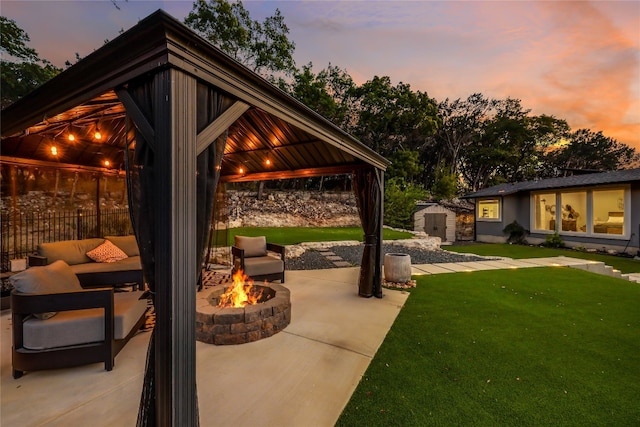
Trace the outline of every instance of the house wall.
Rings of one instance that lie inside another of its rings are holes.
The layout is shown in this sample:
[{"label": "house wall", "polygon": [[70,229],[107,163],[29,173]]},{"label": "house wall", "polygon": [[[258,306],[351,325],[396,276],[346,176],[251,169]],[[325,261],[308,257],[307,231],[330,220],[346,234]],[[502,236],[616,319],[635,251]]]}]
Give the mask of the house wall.
[{"label": "house wall", "polygon": [[446,214],[446,241],[452,242],[456,240],[456,212],[439,205],[432,205],[434,206],[429,206],[414,213],[414,231],[425,231],[425,214],[430,213],[442,213]]},{"label": "house wall", "polygon": [[[630,219],[630,239],[625,240],[612,238],[560,234],[567,247],[581,247],[602,250],[611,250],[636,255],[640,249],[640,183],[631,183]],[[499,243],[506,242],[506,238],[502,232],[505,226],[515,220],[527,229],[531,229],[530,193],[521,193],[523,194],[506,196],[502,198],[502,214],[501,221],[495,222],[476,221],[476,241],[482,242]],[[531,244],[543,244],[549,234],[541,233],[531,233],[526,239]]]},{"label": "house wall", "polygon": [[503,233],[503,229],[509,224],[516,221],[523,226],[528,229],[529,219],[530,215],[529,210],[529,197],[517,194],[505,196],[501,198],[501,221],[480,221],[476,219],[475,228],[476,226],[476,241],[480,242],[495,243],[502,243],[506,242],[507,238]]}]

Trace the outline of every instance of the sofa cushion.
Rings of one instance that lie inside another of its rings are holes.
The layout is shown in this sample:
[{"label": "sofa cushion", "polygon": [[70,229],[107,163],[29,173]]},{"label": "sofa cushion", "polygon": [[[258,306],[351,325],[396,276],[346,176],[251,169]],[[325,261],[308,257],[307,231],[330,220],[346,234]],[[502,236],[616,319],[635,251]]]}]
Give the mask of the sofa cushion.
[{"label": "sofa cushion", "polygon": [[128,258],[128,255],[124,252],[117,246],[109,240],[105,240],[102,244],[91,250],[86,253],[87,256],[93,260],[99,263],[111,263],[122,260]]},{"label": "sofa cushion", "polygon": [[70,267],[64,261],[58,260],[49,265],[40,267],[33,267],[23,271],[10,277],[10,281],[14,288],[19,292],[27,294],[52,293],[75,291],[82,290],[79,280]]},{"label": "sofa cushion", "polygon": [[94,262],[85,254],[95,248],[105,241],[101,238],[89,238],[91,239],[61,241],[57,242],[42,243],[38,245],[38,255],[46,257],[49,264],[57,260],[63,260],[69,265],[82,264],[80,263]]},{"label": "sofa cushion", "polygon": [[105,239],[109,240],[117,246],[130,257],[140,255],[139,248],[136,239],[134,235],[129,235],[125,236],[105,236]]},{"label": "sofa cushion", "polygon": [[234,236],[235,246],[239,248],[244,250],[244,257],[259,257],[263,256],[267,254],[266,241],[266,237],[264,236],[253,237],[241,236]]},{"label": "sofa cushion", "polygon": [[[46,320],[31,318],[25,321],[23,328],[24,332],[23,341],[24,348],[35,350],[41,350],[104,341],[104,309],[97,308],[59,312],[57,316]],[[114,293],[114,339],[121,339],[125,338],[139,319],[147,310],[147,299],[139,299],[143,292],[136,292]]]},{"label": "sofa cushion", "polygon": [[[10,277],[10,282],[17,292],[28,294],[55,293],[61,292],[78,291],[82,290],[78,277],[64,261],[58,260],[47,266],[33,267]],[[56,312],[35,313],[34,316],[40,319],[47,319],[56,315]]]},{"label": "sofa cushion", "polygon": [[249,258],[245,258],[245,266],[244,273],[251,278],[252,277],[269,274],[279,273],[284,271],[284,262],[279,258],[267,255],[267,256]]},{"label": "sofa cushion", "polygon": [[76,274],[96,273],[125,271],[130,270],[141,270],[142,266],[141,265],[140,256],[131,256],[119,261],[110,263],[100,263],[92,262],[70,266],[71,270]]}]

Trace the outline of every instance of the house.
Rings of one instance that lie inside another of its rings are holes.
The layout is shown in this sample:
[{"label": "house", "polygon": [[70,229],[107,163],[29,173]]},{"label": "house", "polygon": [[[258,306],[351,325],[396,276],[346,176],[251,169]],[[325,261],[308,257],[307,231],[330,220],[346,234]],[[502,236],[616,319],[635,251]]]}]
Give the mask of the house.
[{"label": "house", "polygon": [[640,220],[640,168],[523,182],[502,184],[481,190],[464,197],[476,201],[475,227],[476,231],[475,241],[484,242],[506,242],[503,232],[505,226],[515,221],[530,231],[527,241],[534,244],[543,243],[549,235],[558,232],[567,246],[611,250],[635,254],[639,248]]}]

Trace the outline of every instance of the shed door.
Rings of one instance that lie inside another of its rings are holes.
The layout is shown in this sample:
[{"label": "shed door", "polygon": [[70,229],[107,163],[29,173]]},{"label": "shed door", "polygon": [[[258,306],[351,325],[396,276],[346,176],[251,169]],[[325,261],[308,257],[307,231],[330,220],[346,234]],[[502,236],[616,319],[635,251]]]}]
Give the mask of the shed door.
[{"label": "shed door", "polygon": [[425,226],[424,230],[428,235],[440,237],[442,241],[446,241],[446,221],[447,213],[425,213]]}]

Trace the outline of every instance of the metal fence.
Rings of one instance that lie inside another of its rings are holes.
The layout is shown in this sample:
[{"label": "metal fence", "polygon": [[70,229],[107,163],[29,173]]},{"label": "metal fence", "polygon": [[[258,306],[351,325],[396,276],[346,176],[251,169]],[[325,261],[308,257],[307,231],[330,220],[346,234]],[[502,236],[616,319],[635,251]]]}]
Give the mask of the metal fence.
[{"label": "metal fence", "polygon": [[38,243],[80,239],[110,235],[124,235],[133,234],[128,208],[119,208],[104,210],[86,210],[80,209],[73,211],[0,213],[1,232],[0,259],[0,269],[2,273],[10,270],[10,259],[25,258],[29,254],[36,252]]}]

